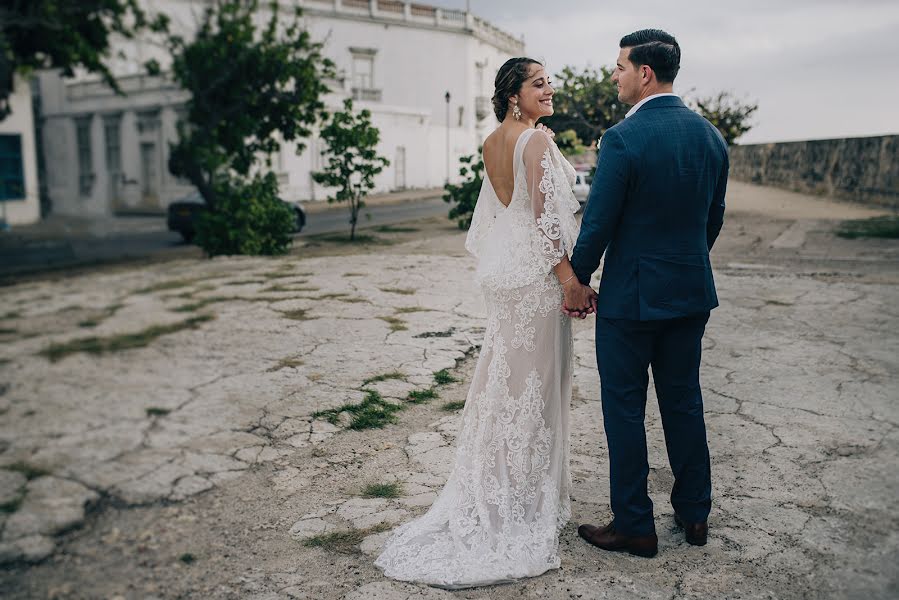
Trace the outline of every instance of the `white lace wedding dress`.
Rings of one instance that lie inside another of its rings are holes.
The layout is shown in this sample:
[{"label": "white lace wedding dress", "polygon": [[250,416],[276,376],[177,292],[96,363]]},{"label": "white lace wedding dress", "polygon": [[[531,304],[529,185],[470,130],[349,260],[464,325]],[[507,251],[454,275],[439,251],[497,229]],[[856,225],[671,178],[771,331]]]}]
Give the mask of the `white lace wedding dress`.
[{"label": "white lace wedding dress", "polygon": [[518,137],[514,154],[515,185],[510,205],[503,206],[485,175],[465,247],[478,259],[477,276],[486,298],[488,321],[481,351],[463,412],[453,469],[445,486],[427,513],[395,530],[375,563],[388,577],[451,589],[500,583],[537,575],[559,566],[558,531],[570,519],[568,458],[572,344],[570,319],[561,313],[562,289],[552,269],[573,247],[579,230],[574,215],[579,205],[572,192],[574,170],[545,133],[531,128]]}]

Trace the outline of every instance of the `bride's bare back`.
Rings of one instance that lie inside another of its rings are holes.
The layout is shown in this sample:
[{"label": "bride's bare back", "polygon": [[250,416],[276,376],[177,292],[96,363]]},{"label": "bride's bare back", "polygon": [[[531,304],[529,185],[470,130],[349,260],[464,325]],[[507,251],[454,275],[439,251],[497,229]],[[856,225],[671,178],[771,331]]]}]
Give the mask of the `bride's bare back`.
[{"label": "bride's bare back", "polygon": [[516,143],[519,137],[528,127],[524,124],[518,125],[502,126],[489,135],[483,145],[483,156],[487,175],[498,198],[503,205],[508,206],[512,199],[515,181],[513,167],[513,158]]}]

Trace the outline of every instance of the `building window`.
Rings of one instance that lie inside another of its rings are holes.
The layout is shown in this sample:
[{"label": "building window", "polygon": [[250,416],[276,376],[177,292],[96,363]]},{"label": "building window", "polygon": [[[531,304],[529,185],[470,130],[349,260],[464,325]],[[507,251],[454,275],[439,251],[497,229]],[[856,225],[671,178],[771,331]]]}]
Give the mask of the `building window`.
[{"label": "building window", "polygon": [[92,117],[84,117],[76,120],[76,139],[78,160],[79,176],[79,194],[82,196],[89,196],[92,190],[94,175],[92,161],[90,128]]},{"label": "building window", "polygon": [[120,133],[121,115],[115,115],[104,118],[104,130],[106,146],[106,163],[107,169],[110,174],[119,174],[121,171],[121,150]]},{"label": "building window", "polygon": [[25,195],[24,178],[21,145],[21,135],[15,134],[2,134],[0,138],[0,200],[17,200],[24,199]]},{"label": "building window", "polygon": [[370,48],[350,48],[350,52],[352,56],[352,90],[353,98],[357,100],[380,101],[381,91],[375,88],[374,77],[374,60],[377,50]]}]

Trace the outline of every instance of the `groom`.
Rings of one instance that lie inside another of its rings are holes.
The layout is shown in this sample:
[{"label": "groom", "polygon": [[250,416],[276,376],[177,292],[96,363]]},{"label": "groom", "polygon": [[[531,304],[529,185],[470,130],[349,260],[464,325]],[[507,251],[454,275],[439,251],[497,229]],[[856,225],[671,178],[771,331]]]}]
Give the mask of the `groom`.
[{"label": "groom", "polygon": [[[596,547],[650,557],[658,553],[652,503],[647,492],[648,461],[644,422],[649,367],[653,374],[670,465],[675,479],[671,497],[676,523],[684,528],[688,544],[705,545],[711,501],[710,464],[699,379],[701,341],[710,312],[718,303],[708,254],[722,226],[728,167],[727,145],[716,129],[706,120],[689,109],[671,89],[679,69],[680,49],[674,37],[660,30],[646,29],[622,37],[614,76],[621,102],[634,106],[623,121],[606,131],[601,142],[594,178],[571,262],[580,282],[587,285],[605,253],[597,306],[596,345],[605,431],[609,449],[612,522],[604,526],[582,525],[578,534]],[[566,298],[565,307],[582,307],[584,298]]]}]

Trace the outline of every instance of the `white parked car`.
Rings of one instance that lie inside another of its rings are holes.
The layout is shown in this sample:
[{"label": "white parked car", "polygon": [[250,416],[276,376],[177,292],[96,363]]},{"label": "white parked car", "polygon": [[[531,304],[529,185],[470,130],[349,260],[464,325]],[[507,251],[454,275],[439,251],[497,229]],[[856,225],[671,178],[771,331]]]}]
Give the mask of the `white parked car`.
[{"label": "white parked car", "polygon": [[573,188],[575,198],[579,201],[582,211],[589,194],[592,178],[587,170],[576,170],[576,176]]}]

